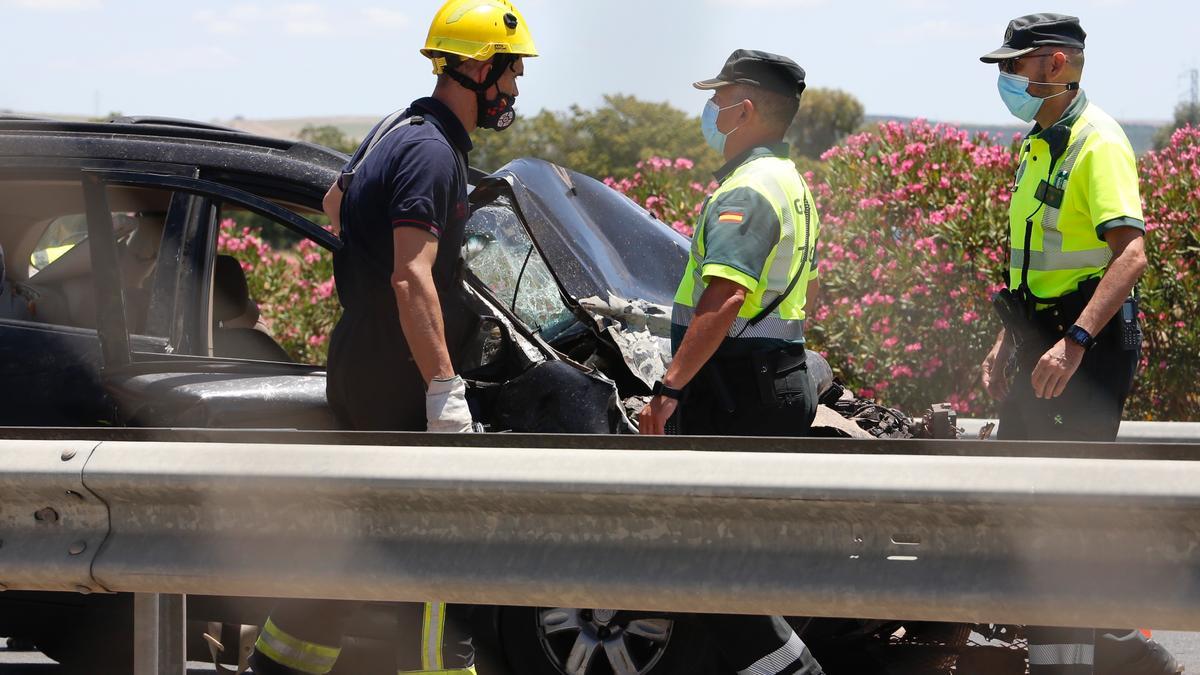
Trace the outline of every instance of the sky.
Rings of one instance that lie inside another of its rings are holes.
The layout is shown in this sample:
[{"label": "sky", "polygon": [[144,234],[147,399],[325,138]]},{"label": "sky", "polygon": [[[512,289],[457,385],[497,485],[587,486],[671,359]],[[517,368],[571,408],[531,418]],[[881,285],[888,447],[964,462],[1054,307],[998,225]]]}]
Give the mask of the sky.
[{"label": "sky", "polygon": [[[562,110],[573,104],[595,108],[606,93],[627,93],[699,114],[707,96],[689,84],[716,74],[732,49],[761,49],[789,55],[807,69],[809,86],[844,89],[862,100],[868,114],[906,116],[970,123],[1015,123],[996,95],[996,68],[978,63],[978,56],[1000,45],[1008,19],[1031,12],[1054,11],[1078,15],[1089,34],[1084,87],[1091,99],[1121,121],[1167,120],[1189,87],[1184,72],[1200,65],[1200,3],[1193,0],[1060,0],[1054,2],[950,0],[514,0],[531,28],[541,56],[527,62],[517,111]],[[206,120],[385,114],[432,90],[429,62],[418,53],[440,0],[345,0],[333,1],[243,0],[0,0],[0,110],[87,115],[119,112]]]}]

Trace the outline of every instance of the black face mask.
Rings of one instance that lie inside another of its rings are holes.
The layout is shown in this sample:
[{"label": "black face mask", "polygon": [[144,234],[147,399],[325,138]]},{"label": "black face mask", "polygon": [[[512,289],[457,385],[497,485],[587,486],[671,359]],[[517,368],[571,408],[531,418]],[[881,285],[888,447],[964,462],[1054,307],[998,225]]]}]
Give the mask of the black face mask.
[{"label": "black face mask", "polygon": [[512,67],[516,58],[509,55],[498,55],[493,58],[492,69],[483,83],[476,83],[464,75],[454,70],[447,70],[446,73],[459,84],[475,93],[477,104],[477,127],[501,131],[512,125],[516,118],[514,106],[516,97],[499,91],[494,99],[485,98],[487,90],[496,85],[505,70]]},{"label": "black face mask", "polygon": [[477,123],[479,127],[501,131],[512,125],[516,118],[516,113],[514,107],[516,97],[503,93],[498,93],[495,99],[485,99],[483,92],[476,92],[478,110]]}]

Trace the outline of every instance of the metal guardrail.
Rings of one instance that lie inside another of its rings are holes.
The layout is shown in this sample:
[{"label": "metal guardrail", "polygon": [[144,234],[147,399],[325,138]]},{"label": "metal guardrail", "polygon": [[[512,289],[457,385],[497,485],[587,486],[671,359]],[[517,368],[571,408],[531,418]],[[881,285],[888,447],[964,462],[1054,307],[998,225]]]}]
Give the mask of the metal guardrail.
[{"label": "metal guardrail", "polygon": [[[1200,591],[1193,582],[1200,555],[1200,463],[1191,461],[818,453],[872,441],[795,440],[796,454],[741,452],[757,439],[699,439],[702,444],[724,444],[728,453],[647,450],[646,439],[628,439],[629,449],[589,449],[589,439],[574,438],[576,449],[447,447],[418,434],[408,446],[373,446],[225,443],[0,441],[0,539],[0,583],[12,589],[445,601],[505,605],[608,606],[639,609],[1072,625],[1140,625],[1168,629],[1200,630]],[[977,442],[932,442],[946,455]]]},{"label": "metal guardrail", "polygon": [[[1200,443],[1200,422],[1162,422],[1140,421],[1123,421],[1120,426],[1117,439],[1117,443]],[[999,430],[998,419],[960,418],[957,423],[968,439],[976,438],[985,424],[998,424],[992,435],[993,439]]]}]

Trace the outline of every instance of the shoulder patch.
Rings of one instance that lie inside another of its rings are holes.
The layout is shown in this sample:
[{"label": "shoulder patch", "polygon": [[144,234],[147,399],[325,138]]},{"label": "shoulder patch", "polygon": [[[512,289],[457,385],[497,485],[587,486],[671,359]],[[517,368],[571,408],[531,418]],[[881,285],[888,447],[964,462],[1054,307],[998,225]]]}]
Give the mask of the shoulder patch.
[{"label": "shoulder patch", "polygon": [[721,223],[730,223],[741,224],[744,220],[744,212],[731,210],[720,211],[718,216],[717,221]]}]

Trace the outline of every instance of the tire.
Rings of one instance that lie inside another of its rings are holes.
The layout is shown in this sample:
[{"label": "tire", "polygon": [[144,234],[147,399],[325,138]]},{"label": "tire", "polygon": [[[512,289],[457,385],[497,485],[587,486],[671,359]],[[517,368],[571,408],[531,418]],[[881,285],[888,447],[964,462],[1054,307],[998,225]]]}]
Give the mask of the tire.
[{"label": "tire", "polygon": [[[506,607],[500,610],[500,638],[505,655],[513,673],[524,675],[716,675],[715,658],[709,648],[702,628],[686,616],[666,615],[661,613],[579,609]],[[611,658],[625,661],[625,669],[611,667]],[[582,668],[570,668],[573,652],[577,662],[586,661]]]}]

